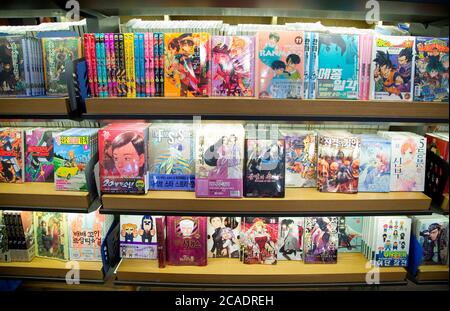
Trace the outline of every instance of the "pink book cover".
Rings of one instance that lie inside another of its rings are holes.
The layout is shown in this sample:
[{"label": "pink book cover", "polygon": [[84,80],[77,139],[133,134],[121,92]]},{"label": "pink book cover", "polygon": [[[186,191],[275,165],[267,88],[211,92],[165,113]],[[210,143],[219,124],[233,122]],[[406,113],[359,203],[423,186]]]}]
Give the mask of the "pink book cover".
[{"label": "pink book cover", "polygon": [[88,83],[91,97],[95,96],[94,90],[94,82],[92,66],[92,56],[90,51],[91,51],[89,35],[91,35],[87,33],[85,34],[84,35],[84,45],[86,62],[87,66],[88,76]]},{"label": "pink book cover", "polygon": [[253,97],[255,93],[254,86],[254,74],[255,70],[254,61],[255,39],[253,36],[213,36],[212,41],[212,96],[226,96]]},{"label": "pink book cover", "polygon": [[373,40],[373,36],[368,34],[367,36],[366,34],[367,39],[366,46],[366,69],[364,85],[365,92],[364,97],[365,101],[369,99],[370,89],[370,77],[372,62],[372,52]]},{"label": "pink book cover", "polygon": [[239,198],[243,196],[243,171],[244,157],[243,153],[244,147],[245,132],[244,127],[240,124],[226,124],[210,123],[201,125],[195,129],[196,136],[195,159],[196,163],[195,190],[197,197],[226,197]]},{"label": "pink book cover", "polygon": [[145,75],[144,73],[145,79],[145,96],[148,97],[150,96],[150,60],[149,37],[149,33],[144,33],[144,65]]},{"label": "pink book cover", "polygon": [[154,48],[154,38],[153,33],[149,33],[149,58],[150,64],[149,62],[150,70],[150,96],[154,97],[155,95],[155,72],[154,68],[155,68]]},{"label": "pink book cover", "polygon": [[110,61],[110,65],[111,71],[110,70],[111,86],[111,96],[116,97],[117,95],[117,88],[116,71],[117,73],[115,54],[115,46],[114,35],[112,32],[109,36]]},{"label": "pink book cover", "polygon": [[207,248],[206,217],[174,216],[167,216],[167,246],[168,264],[175,265],[182,265],[205,266],[207,263]]},{"label": "pink book cover", "polygon": [[94,34],[90,34],[90,43],[91,49],[92,63],[92,67],[94,79],[94,89],[95,97],[98,97],[99,95],[99,84],[98,77],[97,64],[96,47],[95,38]]},{"label": "pink book cover", "polygon": [[111,78],[111,68],[110,49],[110,44],[111,44],[108,33],[105,33],[104,37],[105,39],[105,55],[106,63],[107,83],[107,88],[108,96],[110,97],[112,96],[112,92],[111,87],[112,87]]},{"label": "pink book cover", "polygon": [[303,98],[304,66],[304,31],[260,31],[258,34],[258,45],[257,49],[259,86],[259,97],[264,98]]},{"label": "pink book cover", "polygon": [[362,99],[363,97],[363,74],[365,66],[364,58],[365,54],[365,52],[363,48],[365,40],[364,34],[360,34],[359,37],[358,46],[359,56],[358,61],[359,59],[358,69],[359,67],[358,76],[358,82],[360,86],[359,90],[358,99]]}]

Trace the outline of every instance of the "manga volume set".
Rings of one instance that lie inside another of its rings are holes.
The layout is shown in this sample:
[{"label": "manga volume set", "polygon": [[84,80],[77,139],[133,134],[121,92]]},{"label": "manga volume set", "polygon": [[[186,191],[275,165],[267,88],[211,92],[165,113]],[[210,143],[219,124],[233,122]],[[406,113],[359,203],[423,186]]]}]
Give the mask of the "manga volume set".
[{"label": "manga volume set", "polygon": [[3,256],[7,256],[4,261],[30,261],[36,256],[35,237],[35,233],[33,225],[33,212],[17,211],[4,211],[0,213],[1,215],[0,232],[3,225],[3,247],[3,251]]},{"label": "manga volume set", "polygon": [[153,259],[157,259],[157,237],[156,216],[144,215],[120,215],[120,252],[121,258]]}]

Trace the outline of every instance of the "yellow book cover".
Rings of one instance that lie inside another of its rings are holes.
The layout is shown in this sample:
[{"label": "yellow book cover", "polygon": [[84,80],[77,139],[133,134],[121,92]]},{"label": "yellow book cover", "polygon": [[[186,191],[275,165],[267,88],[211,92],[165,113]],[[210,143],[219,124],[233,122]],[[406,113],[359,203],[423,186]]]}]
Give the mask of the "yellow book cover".
[{"label": "yellow book cover", "polygon": [[126,63],[127,81],[127,87],[128,91],[127,93],[127,97],[136,97],[136,84],[135,73],[134,50],[134,33],[124,33],[125,49],[125,59]]}]

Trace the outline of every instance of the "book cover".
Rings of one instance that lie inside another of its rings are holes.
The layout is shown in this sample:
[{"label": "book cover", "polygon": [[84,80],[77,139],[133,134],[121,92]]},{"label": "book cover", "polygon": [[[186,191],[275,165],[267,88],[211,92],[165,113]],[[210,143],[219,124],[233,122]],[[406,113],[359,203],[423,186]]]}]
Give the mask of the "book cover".
[{"label": "book cover", "polygon": [[414,69],[414,59],[415,55],[414,44],[414,37],[394,36],[380,36],[374,37],[374,45],[372,65],[371,84],[371,98],[377,100],[399,100],[412,101],[413,97]]},{"label": "book cover", "polygon": [[204,123],[195,129],[196,140],[195,163],[195,191],[197,197],[236,197],[238,198],[243,196],[243,167],[245,130],[241,124],[232,124]]},{"label": "book cover", "polygon": [[285,193],[285,144],[284,139],[246,139],[246,147],[245,192],[245,197],[284,197]]},{"label": "book cover", "polygon": [[338,229],[339,247],[339,252],[355,252],[360,253],[362,250],[362,232],[363,218],[360,216],[346,216],[344,217],[339,217]]},{"label": "book cover", "polygon": [[376,242],[375,257],[376,265],[384,267],[397,266],[407,267],[409,254],[411,229],[411,219],[406,217],[379,217],[376,226]]},{"label": "book cover", "polygon": [[26,81],[24,63],[24,53],[22,41],[22,36],[6,36],[4,37],[0,37],[0,89],[0,96],[9,95],[26,95]]},{"label": "book cover", "polygon": [[156,220],[157,242],[157,248],[158,264],[159,268],[164,268],[166,264],[166,256],[167,258],[166,249],[166,233],[165,218],[164,216],[162,217],[157,217]]},{"label": "book cover", "polygon": [[286,160],[285,164],[286,168],[286,187],[316,187],[317,183],[317,135],[315,132],[307,131],[292,131],[284,135],[286,152]]},{"label": "book cover", "polygon": [[277,263],[277,253],[278,231],[278,225],[279,221],[277,217],[245,217],[244,221],[243,238],[244,249],[243,260],[244,264],[267,264],[272,265]]},{"label": "book cover", "polygon": [[205,266],[207,263],[207,240],[206,217],[186,216],[167,216],[167,245],[168,263],[172,265],[184,265]]},{"label": "book cover", "polygon": [[338,233],[337,229],[338,227],[339,217],[305,217],[304,251],[304,263],[321,263],[325,264],[332,263],[337,263],[338,242]]},{"label": "book cover", "polygon": [[212,216],[207,218],[207,236],[208,258],[239,258],[240,254],[240,237],[241,217],[234,217]]},{"label": "book cover", "polygon": [[448,218],[443,217],[441,218],[428,219],[428,218],[419,219],[417,226],[416,237],[420,245],[422,252],[422,264],[427,265],[437,264],[444,265],[448,263],[448,260],[449,224]]},{"label": "book cover", "polygon": [[427,150],[429,150],[448,162],[449,160],[449,144],[448,135],[447,138],[446,138],[442,136],[437,133],[428,133],[426,134],[427,146]]},{"label": "book cover", "polygon": [[21,129],[9,128],[0,129],[0,182],[11,183],[22,183],[24,180],[24,143],[23,132]]},{"label": "book cover", "polygon": [[358,99],[358,52],[358,35],[348,34],[324,33],[319,33],[318,58],[317,94],[317,98],[355,99]]},{"label": "book cover", "polygon": [[64,213],[50,212],[34,212],[34,229],[36,236],[36,256],[65,260],[69,260],[68,241],[67,217]]},{"label": "book cover", "polygon": [[195,172],[194,147],[193,149],[194,141],[193,128],[191,124],[185,123],[165,123],[163,124],[152,124],[149,129],[150,141],[149,164],[149,185],[151,190],[187,190],[194,191],[195,187]]},{"label": "book cover", "polygon": [[415,48],[416,55],[415,60],[414,91],[414,101],[429,101],[448,102],[449,99],[448,94],[449,90],[448,77],[449,73],[448,69],[449,59],[449,49],[448,38],[440,38],[416,37]]},{"label": "book cover", "polygon": [[150,259],[157,259],[157,240],[156,238],[157,234],[156,229],[155,216],[145,215],[120,215],[120,250],[121,258]]},{"label": "book cover", "polygon": [[25,135],[26,135],[25,167],[25,181],[30,182],[54,182],[54,171],[53,156],[54,152],[53,145],[53,134],[59,129],[39,128],[28,130],[26,130]]},{"label": "book cover", "polygon": [[278,240],[278,253],[277,260],[303,260],[303,244],[304,222],[304,217],[279,217]]}]

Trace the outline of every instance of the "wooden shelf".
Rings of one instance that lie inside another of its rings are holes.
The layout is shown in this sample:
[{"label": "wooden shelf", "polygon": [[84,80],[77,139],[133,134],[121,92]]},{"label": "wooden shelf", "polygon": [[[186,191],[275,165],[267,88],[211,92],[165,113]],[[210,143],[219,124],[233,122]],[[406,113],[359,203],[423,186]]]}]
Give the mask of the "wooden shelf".
[{"label": "wooden shelf", "polygon": [[[153,284],[180,285],[185,284],[210,286],[215,285],[259,285],[278,286],[282,285],[291,286],[330,284],[344,284],[348,283],[361,285],[366,284],[366,275],[371,268],[366,268],[367,259],[360,253],[343,253],[338,255],[338,264],[306,264],[302,261],[292,262],[280,261],[275,265],[250,265],[244,264],[237,259],[208,259],[208,265],[203,267],[191,266],[170,266],[160,269],[156,260],[146,260],[122,259],[116,273],[116,283],[129,284]],[[380,283],[400,283],[406,280],[406,271],[403,267],[380,268]]]},{"label": "wooden shelf", "polygon": [[53,116],[67,117],[69,114],[69,99],[66,97],[0,97],[0,116],[5,118],[12,117],[28,117],[35,118]]},{"label": "wooden shelf", "polygon": [[53,183],[47,183],[27,182],[22,184],[0,183],[0,209],[40,210],[70,212],[83,212],[85,213],[95,208],[95,204],[99,206],[99,202],[89,202],[89,192],[65,191],[56,191]]},{"label": "wooden shelf", "polygon": [[449,107],[447,103],[386,101],[365,101],[325,100],[297,100],[242,98],[159,98],[91,98],[86,101],[87,112],[84,116],[88,118],[142,118],[146,116],[159,117],[191,116],[200,115],[204,117],[218,118],[229,117],[246,119],[259,118],[271,119],[328,120],[392,120],[421,122],[447,122],[449,118]]},{"label": "wooden shelf", "polygon": [[443,195],[444,198],[443,199],[441,207],[443,211],[447,212],[448,214],[449,210],[449,194],[447,193]]},{"label": "wooden shelf", "polygon": [[[5,278],[31,279],[52,280],[60,280],[65,281],[66,275],[71,268],[70,267],[66,268],[67,262],[58,260],[36,257],[30,262],[10,262],[8,263],[0,262],[0,277]],[[101,262],[91,262],[79,261],[80,269],[80,276],[81,282],[104,282],[104,277],[102,267],[103,267]]]},{"label": "wooden shelf", "polygon": [[428,282],[437,281],[448,282],[449,278],[449,267],[445,265],[423,265],[419,267],[418,272],[416,278],[415,278],[417,282]]},{"label": "wooden shelf", "polygon": [[196,198],[194,192],[165,191],[151,191],[144,195],[103,194],[102,199],[103,204],[102,213],[135,213],[152,212],[156,214],[176,214],[185,213],[206,215],[211,214],[264,214],[268,213],[287,214],[337,214],[341,213],[350,214],[388,214],[429,213],[431,199],[423,193],[413,192],[367,193],[348,194],[336,193],[322,193],[313,188],[286,188],[286,198],[244,198],[240,199],[218,198]]}]

